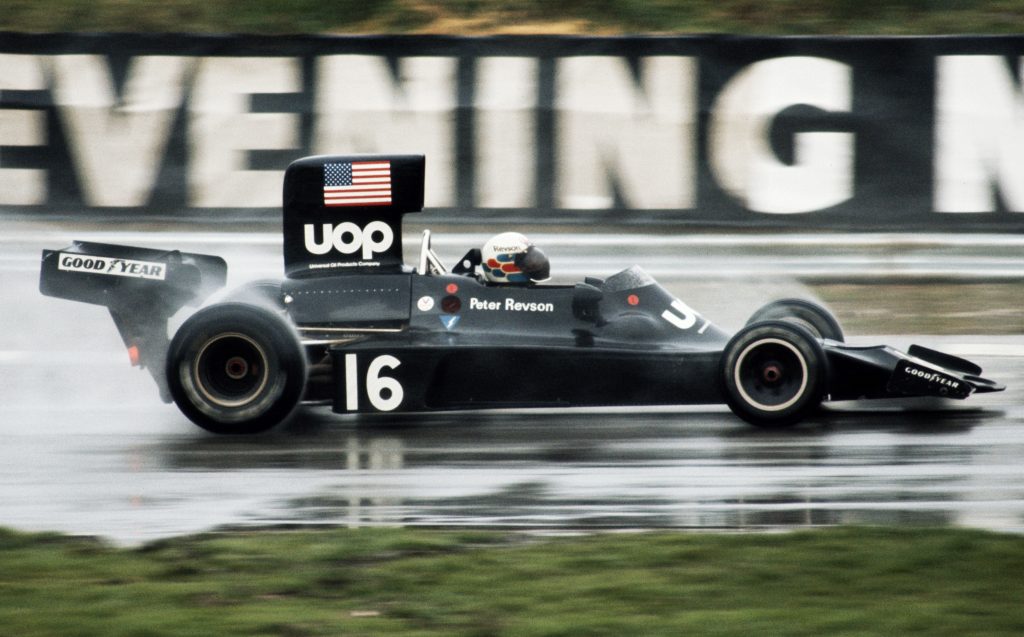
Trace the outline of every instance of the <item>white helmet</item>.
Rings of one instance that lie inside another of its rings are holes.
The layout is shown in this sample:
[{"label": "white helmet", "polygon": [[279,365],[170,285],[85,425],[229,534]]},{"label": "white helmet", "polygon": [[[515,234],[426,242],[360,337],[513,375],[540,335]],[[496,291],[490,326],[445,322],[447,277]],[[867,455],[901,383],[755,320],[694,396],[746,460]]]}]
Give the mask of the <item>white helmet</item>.
[{"label": "white helmet", "polygon": [[494,236],[485,243],[482,250],[482,268],[484,276],[489,282],[522,284],[545,281],[550,277],[550,265],[547,257],[522,234],[514,232],[506,232]]}]

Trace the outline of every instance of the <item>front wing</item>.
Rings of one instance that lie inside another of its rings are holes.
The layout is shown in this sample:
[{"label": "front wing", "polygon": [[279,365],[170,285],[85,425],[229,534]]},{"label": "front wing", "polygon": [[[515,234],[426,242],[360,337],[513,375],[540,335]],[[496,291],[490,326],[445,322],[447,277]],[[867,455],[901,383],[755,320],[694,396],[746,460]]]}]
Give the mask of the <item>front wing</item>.
[{"label": "front wing", "polygon": [[833,400],[847,400],[910,397],[932,397],[964,399],[975,393],[1002,391],[1006,387],[991,380],[981,377],[982,369],[973,363],[957,357],[915,345],[905,353],[889,346],[855,347],[826,340],[825,347],[829,362],[829,398]]}]

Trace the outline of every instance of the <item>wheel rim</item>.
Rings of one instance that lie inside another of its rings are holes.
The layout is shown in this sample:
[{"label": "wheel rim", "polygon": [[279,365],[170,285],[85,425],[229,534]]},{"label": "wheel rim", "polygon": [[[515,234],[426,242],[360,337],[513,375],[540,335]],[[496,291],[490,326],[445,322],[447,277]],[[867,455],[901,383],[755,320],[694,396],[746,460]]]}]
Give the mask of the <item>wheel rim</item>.
[{"label": "wheel rim", "polygon": [[235,408],[247,405],[261,395],[267,386],[270,372],[266,353],[263,347],[251,337],[238,333],[228,333],[214,336],[205,342],[194,359],[192,374],[196,387],[204,399],[215,405],[226,408]]},{"label": "wheel rim", "polygon": [[753,407],[766,412],[777,412],[790,408],[804,396],[808,383],[808,365],[804,355],[794,344],[776,338],[758,340],[745,347],[737,358],[734,370],[734,381],[743,400]]}]

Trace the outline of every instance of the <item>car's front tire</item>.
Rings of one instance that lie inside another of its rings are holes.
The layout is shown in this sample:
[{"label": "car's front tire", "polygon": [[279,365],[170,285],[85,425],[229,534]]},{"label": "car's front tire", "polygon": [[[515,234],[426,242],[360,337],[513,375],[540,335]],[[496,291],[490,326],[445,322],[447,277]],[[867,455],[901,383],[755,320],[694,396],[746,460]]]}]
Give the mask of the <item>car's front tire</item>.
[{"label": "car's front tire", "polygon": [[748,321],[746,325],[768,320],[782,320],[797,324],[807,329],[816,337],[840,342],[844,342],[844,335],[839,322],[826,308],[814,302],[802,299],[790,298],[778,300],[767,304],[756,311]]},{"label": "car's front tire", "polygon": [[288,323],[269,309],[243,303],[221,303],[204,308],[185,321],[172,340],[167,359],[167,379],[174,401],[185,415],[202,428],[220,434],[251,434],[267,430],[284,420],[298,404],[304,391],[307,367],[304,351],[294,330]]},{"label": "car's front tire", "polygon": [[771,428],[785,427],[800,421],[819,407],[827,390],[827,359],[821,344],[806,328],[790,322],[778,320],[755,323],[742,329],[730,340],[723,353],[720,369],[720,375],[726,402],[735,414],[754,425]]}]

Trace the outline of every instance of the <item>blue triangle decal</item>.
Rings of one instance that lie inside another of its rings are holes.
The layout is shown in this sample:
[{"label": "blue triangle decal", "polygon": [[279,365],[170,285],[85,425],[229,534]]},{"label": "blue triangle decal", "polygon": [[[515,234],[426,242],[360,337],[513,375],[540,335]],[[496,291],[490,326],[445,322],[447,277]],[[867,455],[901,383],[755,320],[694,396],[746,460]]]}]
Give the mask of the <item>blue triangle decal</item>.
[{"label": "blue triangle decal", "polygon": [[442,323],[448,331],[452,330],[459,322],[460,316],[458,315],[440,315],[439,317]]}]

